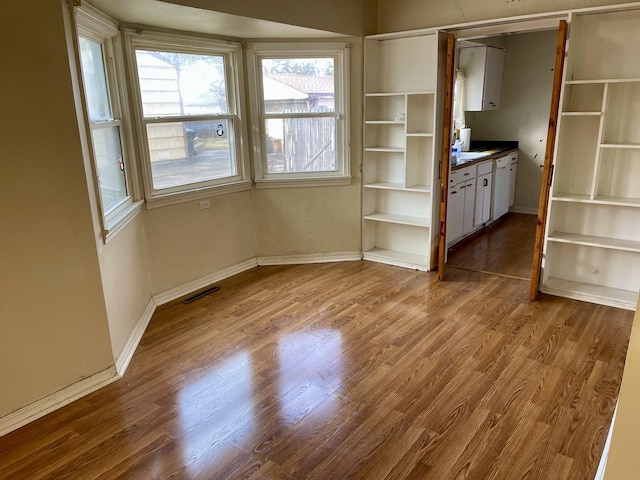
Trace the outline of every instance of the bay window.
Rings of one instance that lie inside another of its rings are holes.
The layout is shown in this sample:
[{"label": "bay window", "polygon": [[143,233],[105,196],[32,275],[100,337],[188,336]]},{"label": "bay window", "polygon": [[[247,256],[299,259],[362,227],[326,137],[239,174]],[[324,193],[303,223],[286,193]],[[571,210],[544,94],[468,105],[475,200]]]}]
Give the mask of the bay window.
[{"label": "bay window", "polygon": [[[198,194],[216,187],[249,188],[244,161],[244,156],[241,92],[241,49],[239,44],[174,35],[146,32],[127,32],[130,66],[133,73],[132,86],[135,91],[137,116],[139,120],[138,136],[143,163],[142,167],[147,201],[153,206],[155,199],[175,198],[176,194]],[[194,196],[182,196],[184,201]]]},{"label": "bay window", "polygon": [[348,156],[348,100],[347,49],[344,44],[321,44],[317,43],[289,44],[266,43],[249,46],[254,131],[259,133],[254,140],[254,152],[256,183],[260,186],[268,186],[345,184],[351,181]]}]

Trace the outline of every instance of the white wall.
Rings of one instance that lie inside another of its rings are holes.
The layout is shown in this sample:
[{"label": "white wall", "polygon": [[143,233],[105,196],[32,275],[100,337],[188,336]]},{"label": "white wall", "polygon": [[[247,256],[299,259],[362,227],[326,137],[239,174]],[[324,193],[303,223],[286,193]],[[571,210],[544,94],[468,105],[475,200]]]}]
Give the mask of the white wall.
[{"label": "white wall", "polygon": [[[2,132],[2,160],[3,172],[0,176],[0,218],[3,224],[0,239],[0,382],[0,417],[112,365],[113,361],[87,185],[74,104],[64,30],[61,4],[57,1],[35,0],[28,6],[15,2],[4,3],[0,17],[0,57],[3,63],[3,72],[0,76],[0,90],[3,94],[0,128]],[[38,35],[25,35],[26,26]]]},{"label": "white wall", "polygon": [[544,160],[552,88],[557,37],[557,31],[546,31],[507,36],[502,92],[500,109],[491,111],[467,113],[467,123],[472,129],[472,139],[489,140],[518,140],[520,149],[517,174],[515,210],[537,212],[542,174],[541,166]]},{"label": "white wall", "polygon": [[621,0],[466,0],[378,0],[378,29],[379,33],[449,25],[507,17],[559,11],[563,10],[584,8],[603,5],[613,5],[634,2]]}]

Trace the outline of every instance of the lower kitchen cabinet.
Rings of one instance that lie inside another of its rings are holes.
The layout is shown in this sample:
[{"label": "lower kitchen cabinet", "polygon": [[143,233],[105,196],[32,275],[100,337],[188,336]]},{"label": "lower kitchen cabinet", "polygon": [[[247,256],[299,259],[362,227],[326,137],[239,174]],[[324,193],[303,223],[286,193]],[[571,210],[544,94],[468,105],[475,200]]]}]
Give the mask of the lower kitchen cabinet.
[{"label": "lower kitchen cabinet", "polygon": [[493,187],[492,181],[493,161],[478,163],[475,193],[475,204],[474,227],[480,227],[491,220],[491,203]]},{"label": "lower kitchen cabinet", "polygon": [[463,227],[463,236],[466,236],[474,230],[475,201],[476,183],[476,179],[470,179],[463,185],[464,195]]},{"label": "lower kitchen cabinet", "polygon": [[464,193],[465,195],[465,186],[466,182],[460,182],[449,189],[448,205],[447,210],[447,245],[449,246],[463,236],[463,230],[465,202]]},{"label": "lower kitchen cabinet", "polygon": [[517,172],[518,156],[516,151],[511,154],[510,169],[510,176],[509,174],[510,179],[509,184],[509,207],[513,206],[515,202],[515,196],[516,186]]}]

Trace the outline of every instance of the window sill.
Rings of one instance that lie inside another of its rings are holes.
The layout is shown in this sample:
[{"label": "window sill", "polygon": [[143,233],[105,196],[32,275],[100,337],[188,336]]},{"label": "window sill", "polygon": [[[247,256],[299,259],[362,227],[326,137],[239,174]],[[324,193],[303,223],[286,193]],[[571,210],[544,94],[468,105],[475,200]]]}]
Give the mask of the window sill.
[{"label": "window sill", "polygon": [[249,190],[251,189],[251,182],[247,180],[226,184],[211,186],[194,190],[190,190],[174,193],[159,195],[153,197],[146,200],[146,208],[151,209],[198,200]]},{"label": "window sill", "polygon": [[105,244],[111,240],[141,212],[144,201],[136,201],[130,203],[119,211],[113,217],[105,221],[103,232],[103,239]]},{"label": "window sill", "polygon": [[326,177],[304,178],[293,178],[285,179],[281,178],[273,179],[255,179],[256,188],[291,188],[314,187],[340,186],[351,185],[352,181],[352,176],[342,176],[340,177]]}]

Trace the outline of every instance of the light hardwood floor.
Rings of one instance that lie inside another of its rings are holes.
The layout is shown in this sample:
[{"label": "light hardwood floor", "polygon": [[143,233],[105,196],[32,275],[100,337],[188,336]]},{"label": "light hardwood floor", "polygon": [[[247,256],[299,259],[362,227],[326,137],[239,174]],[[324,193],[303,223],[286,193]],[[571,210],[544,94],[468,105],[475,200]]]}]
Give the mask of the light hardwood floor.
[{"label": "light hardwood floor", "polygon": [[545,295],[540,302],[528,304],[528,282],[450,268],[446,281],[438,282],[435,273],[426,273],[366,262],[259,268],[218,283],[222,290],[186,306],[177,302],[158,308],[123,379],[0,439],[0,479],[211,478],[330,479],[495,479],[588,480],[595,474],[617,397],[633,313]]},{"label": "light hardwood floor", "polygon": [[455,245],[450,249],[448,257],[448,266],[513,276],[529,280],[531,277],[537,220],[537,216],[524,214],[508,213],[493,224]]}]

